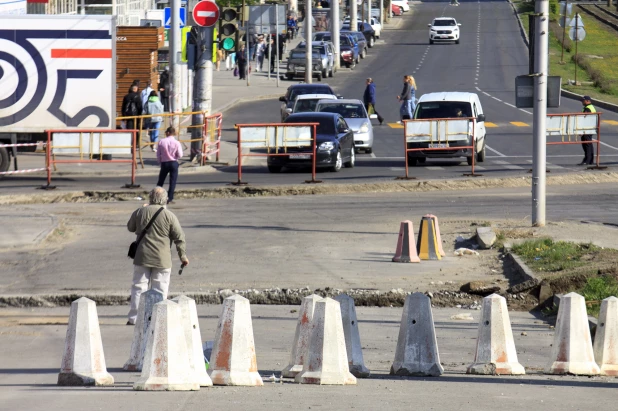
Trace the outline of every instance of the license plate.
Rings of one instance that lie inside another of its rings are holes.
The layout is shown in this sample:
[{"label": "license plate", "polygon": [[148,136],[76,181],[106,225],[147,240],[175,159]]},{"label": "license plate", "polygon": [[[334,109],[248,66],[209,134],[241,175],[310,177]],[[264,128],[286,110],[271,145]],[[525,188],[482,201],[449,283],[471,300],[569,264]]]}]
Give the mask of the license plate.
[{"label": "license plate", "polygon": [[429,144],[429,148],[448,148],[449,146],[449,144]]},{"label": "license plate", "polygon": [[448,38],[448,35],[441,35],[441,38]]},{"label": "license plate", "polygon": [[310,159],[311,157],[311,155],[309,154],[290,154],[289,157],[291,159]]}]

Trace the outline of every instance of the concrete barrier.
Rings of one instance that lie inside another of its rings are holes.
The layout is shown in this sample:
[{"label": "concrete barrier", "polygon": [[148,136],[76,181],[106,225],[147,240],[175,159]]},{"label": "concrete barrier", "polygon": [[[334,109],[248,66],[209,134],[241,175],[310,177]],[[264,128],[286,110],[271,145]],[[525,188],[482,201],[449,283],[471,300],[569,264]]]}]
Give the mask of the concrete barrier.
[{"label": "concrete barrier", "polygon": [[416,247],[418,256],[422,260],[441,260],[442,257],[439,251],[435,226],[435,221],[430,217],[423,217],[420,225]]},{"label": "concrete barrier", "polygon": [[413,223],[409,220],[401,222],[396,251],[395,255],[392,259],[393,262],[412,263],[419,263],[420,260],[417,254],[417,250],[414,238]]},{"label": "concrete barrier", "polygon": [[561,297],[555,331],[554,343],[552,347],[551,362],[546,369],[546,373],[553,374],[598,375],[601,371],[595,362],[584,297],[576,293],[572,292]]},{"label": "concrete barrier", "polygon": [[282,376],[288,378],[293,378],[302,370],[308,350],[309,339],[311,334],[313,316],[316,302],[322,299],[322,297],[314,294],[303,298],[296,327],[294,341],[289,364],[282,372]]},{"label": "concrete barrier", "polygon": [[263,382],[258,372],[254,342],[250,305],[249,300],[237,294],[225,299],[215,337],[211,356],[209,373],[214,385],[255,386],[262,386]]},{"label": "concrete barrier", "polygon": [[182,326],[185,333],[185,337],[190,366],[195,374],[195,379],[201,387],[210,386],[214,385],[207,373],[204,357],[204,353],[202,349],[202,341],[195,300],[183,295],[172,299],[180,306]]},{"label": "concrete barrier", "polygon": [[443,257],[447,256],[446,255],[443,249],[443,248],[440,229],[439,225],[439,221],[437,216],[430,214],[425,215],[425,217],[427,217],[431,218],[434,222],[436,237],[437,244],[439,253]]},{"label": "concrete barrier", "polygon": [[114,384],[114,378],[107,372],[95,301],[82,297],[72,302],[70,312],[60,372],[58,376],[57,384],[61,386],[109,386]]},{"label": "concrete barrier", "polygon": [[337,385],[351,385],[356,384],[356,379],[349,371],[348,361],[340,307],[338,302],[330,298],[326,298],[316,302],[307,358],[303,366],[303,370],[295,377],[295,381],[302,384]]},{"label": "concrete barrier", "polygon": [[600,368],[601,375],[618,376],[618,298],[612,296],[603,300],[601,304],[600,312],[597,324],[596,333],[593,347],[595,359]]},{"label": "concrete barrier", "polygon": [[479,323],[476,350],[474,363],[467,368],[467,374],[502,375],[525,375],[525,369],[518,361],[508,310],[505,297],[493,294],[483,298],[481,317]]},{"label": "concrete barrier", "polygon": [[357,378],[365,378],[370,376],[370,370],[365,366],[363,356],[357,317],[355,309],[354,299],[345,294],[340,294],[334,298],[340,305],[341,314],[345,340],[346,350],[350,372]]},{"label": "concrete barrier", "polygon": [[133,386],[133,390],[158,391],[180,391],[199,390],[200,386],[196,379],[190,365],[186,341],[181,319],[181,311],[179,305],[170,300],[164,300],[154,305],[151,325],[144,358],[144,366],[140,377]]},{"label": "concrete barrier", "polygon": [[127,371],[142,371],[145,351],[148,338],[148,332],[151,321],[153,308],[155,304],[164,300],[163,294],[156,290],[152,289],[141,294],[138,308],[138,312],[132,342],[130,355],[128,361],[124,364],[123,369]]},{"label": "concrete barrier", "polygon": [[431,299],[427,296],[418,292],[407,296],[404,305],[394,361],[389,374],[403,376],[440,376],[444,371],[440,361],[431,307]]}]

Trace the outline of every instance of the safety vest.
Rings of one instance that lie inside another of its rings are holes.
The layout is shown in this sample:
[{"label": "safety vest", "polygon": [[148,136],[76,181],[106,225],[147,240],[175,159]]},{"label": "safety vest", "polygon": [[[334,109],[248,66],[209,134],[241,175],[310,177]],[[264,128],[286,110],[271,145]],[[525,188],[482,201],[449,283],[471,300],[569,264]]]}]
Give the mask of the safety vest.
[{"label": "safety vest", "polygon": [[589,104],[583,107],[583,111],[584,113],[586,108],[588,108],[589,109],[591,113],[596,113],[596,109],[595,108],[592,104]]}]

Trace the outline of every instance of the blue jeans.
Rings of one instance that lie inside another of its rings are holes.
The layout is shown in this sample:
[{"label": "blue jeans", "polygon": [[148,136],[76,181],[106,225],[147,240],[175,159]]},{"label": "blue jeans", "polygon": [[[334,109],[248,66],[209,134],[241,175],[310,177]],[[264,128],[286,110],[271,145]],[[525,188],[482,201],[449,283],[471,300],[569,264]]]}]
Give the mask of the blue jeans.
[{"label": "blue jeans", "polygon": [[163,187],[166,178],[169,173],[170,177],[170,181],[168,193],[168,200],[169,202],[173,201],[174,197],[174,193],[178,175],[178,171],[179,165],[177,161],[170,161],[168,162],[162,162],[158,181],[157,186]]},{"label": "blue jeans", "polygon": [[151,143],[156,143],[157,140],[159,135],[159,130],[160,122],[153,122],[151,121],[148,126],[150,139]]},{"label": "blue jeans", "polygon": [[412,119],[412,113],[414,104],[413,100],[402,100],[401,103],[400,112],[401,120],[408,119]]}]

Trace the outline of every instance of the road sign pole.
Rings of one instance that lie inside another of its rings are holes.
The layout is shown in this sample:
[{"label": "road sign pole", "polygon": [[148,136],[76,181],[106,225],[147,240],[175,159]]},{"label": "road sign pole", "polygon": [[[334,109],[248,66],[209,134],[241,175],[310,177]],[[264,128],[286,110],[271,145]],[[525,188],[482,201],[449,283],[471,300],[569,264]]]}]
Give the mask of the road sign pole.
[{"label": "road sign pole", "polygon": [[577,12],[575,15],[575,62],[574,66],[575,70],[574,75],[574,85],[577,86],[577,65],[578,47],[579,37],[578,39],[579,19],[579,15]]},{"label": "road sign pole", "polygon": [[331,4],[331,19],[332,35],[332,39],[334,47],[334,54],[335,52],[334,61],[334,67],[339,70],[340,66],[340,25],[339,4],[339,0],[332,0],[333,4]]},{"label": "road sign pole", "polygon": [[534,39],[536,52],[535,59],[534,88],[533,121],[533,165],[532,188],[532,225],[538,227],[545,226],[546,220],[546,126],[547,104],[547,74],[548,68],[549,0],[538,0],[535,2],[536,26]]},{"label": "road sign pole", "polygon": [[357,27],[357,0],[350,0],[350,30],[354,30],[355,27]]},{"label": "road sign pole", "polygon": [[303,24],[305,27],[305,39],[306,43],[305,54],[305,81],[308,85],[312,83],[312,47],[311,43],[312,39],[312,19],[312,5],[310,0],[306,0],[305,16]]},{"label": "road sign pole", "polygon": [[[192,139],[199,139],[203,138],[203,131],[204,117],[202,113],[212,114],[212,95],[213,65],[212,58],[213,54],[214,32],[214,27],[197,27],[197,53],[195,73],[192,111],[201,113],[192,115],[192,132]],[[196,142],[201,145],[198,151],[202,149],[202,144]],[[199,159],[200,164],[202,159]]]},{"label": "road sign pole", "polygon": [[280,62],[282,58],[279,45],[280,40],[279,29],[279,4],[275,4],[275,20],[276,42],[277,52],[276,71],[276,86],[279,87],[280,85]]},{"label": "road sign pole", "polygon": [[171,0],[171,12],[170,45],[170,49],[171,81],[171,112],[175,114],[172,118],[172,125],[178,132],[180,121],[178,114],[182,111],[181,102],[181,69],[180,65],[181,61],[181,47],[180,10],[181,0]]}]

